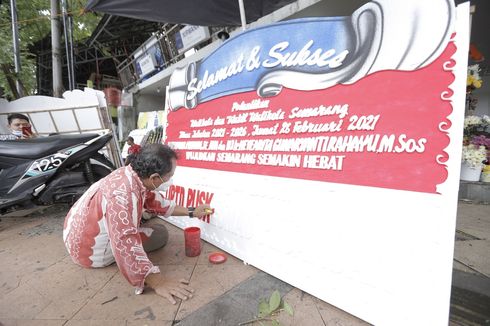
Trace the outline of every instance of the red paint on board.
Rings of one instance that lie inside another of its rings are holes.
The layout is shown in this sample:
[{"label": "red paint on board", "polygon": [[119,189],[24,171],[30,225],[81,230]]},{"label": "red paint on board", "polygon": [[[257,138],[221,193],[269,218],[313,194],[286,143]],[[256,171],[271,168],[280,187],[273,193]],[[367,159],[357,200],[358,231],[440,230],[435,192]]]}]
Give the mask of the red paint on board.
[{"label": "red paint on board", "polygon": [[[427,67],[413,71],[381,71],[365,77],[352,85],[337,85],[327,89],[311,91],[300,91],[283,88],[277,96],[270,98],[259,98],[254,91],[230,95],[200,104],[194,109],[180,109],[168,114],[167,143],[203,141],[201,149],[181,148],[178,164],[181,166],[264,175],[432,193],[436,193],[436,186],[447,178],[447,171],[444,163],[449,155],[443,150],[449,145],[449,137],[445,131],[451,124],[447,117],[452,111],[451,102],[447,98],[453,94],[449,87],[454,79],[452,72],[443,69],[443,64],[450,61],[456,48],[451,42],[441,56]],[[283,150],[283,147],[253,149],[232,145],[244,140],[260,140],[274,143],[288,141],[304,141],[311,138],[316,145],[304,151]],[[322,106],[347,105],[348,113],[306,117],[297,115],[298,110]],[[234,103],[249,103],[258,100],[269,100],[268,106],[262,109],[237,111],[233,110]],[[270,117],[276,115],[280,119],[265,121],[251,121],[252,113],[256,115],[270,110]],[[322,126],[322,131],[308,129],[308,126]],[[200,127],[193,126],[192,121],[204,121]],[[234,163],[233,159],[238,156],[242,163]],[[254,131],[269,133],[253,135]],[[229,122],[227,117],[234,117]]]}]

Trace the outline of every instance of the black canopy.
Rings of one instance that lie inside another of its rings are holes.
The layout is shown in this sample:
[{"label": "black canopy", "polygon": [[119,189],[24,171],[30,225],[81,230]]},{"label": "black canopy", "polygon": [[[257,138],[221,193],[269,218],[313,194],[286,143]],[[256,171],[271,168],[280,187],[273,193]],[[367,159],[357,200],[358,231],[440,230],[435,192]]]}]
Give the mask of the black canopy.
[{"label": "black canopy", "polygon": [[[156,22],[208,26],[237,26],[241,25],[240,13],[238,0],[89,0],[85,10],[90,11],[95,11],[115,15]],[[250,23],[280,8],[295,0],[243,0],[244,4],[247,23]]]}]

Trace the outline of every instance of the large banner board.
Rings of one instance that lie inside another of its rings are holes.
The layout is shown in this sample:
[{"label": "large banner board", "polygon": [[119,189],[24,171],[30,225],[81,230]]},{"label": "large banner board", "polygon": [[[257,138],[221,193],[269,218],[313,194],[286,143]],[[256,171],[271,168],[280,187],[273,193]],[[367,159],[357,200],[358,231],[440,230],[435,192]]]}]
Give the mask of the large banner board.
[{"label": "large banner board", "polygon": [[348,17],[318,17],[285,21],[247,31],[228,40],[206,58],[175,70],[170,80],[167,101],[169,109],[166,142],[179,151],[178,169],[167,195],[181,204],[191,206],[206,202],[215,208],[215,215],[204,221],[170,219],[177,226],[199,225],[204,239],[251,264],[374,325],[447,325],[448,317],[461,149],[468,40],[468,5],[455,6],[451,0],[379,1],[366,3]]}]

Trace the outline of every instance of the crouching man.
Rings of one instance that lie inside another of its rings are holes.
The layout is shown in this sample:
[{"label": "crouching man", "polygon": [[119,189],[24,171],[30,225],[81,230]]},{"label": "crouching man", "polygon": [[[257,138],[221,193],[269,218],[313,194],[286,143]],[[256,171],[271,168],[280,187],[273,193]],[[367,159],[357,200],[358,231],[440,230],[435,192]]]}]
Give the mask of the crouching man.
[{"label": "crouching man", "polygon": [[87,268],[105,267],[115,262],[122,274],[136,289],[137,294],[142,294],[145,284],[154,289],[157,294],[176,304],[175,298],[186,299],[192,297],[193,289],[186,285],[186,280],[169,280],[161,274],[158,266],[153,265],[147,256],[147,252],[163,247],[168,239],[168,232],[163,224],[155,223],[156,219],[141,225],[143,211],[164,217],[175,216],[186,216],[202,217],[207,214],[205,210],[210,208],[209,205],[201,205],[195,208],[188,208],[176,205],[175,202],[165,199],[158,189],[172,177],[176,168],[177,153],[167,145],[153,144],[144,147],[134,161],[129,165],[116,170],[91,186],[69,211],[64,221],[63,239],[70,256],[75,263]]}]

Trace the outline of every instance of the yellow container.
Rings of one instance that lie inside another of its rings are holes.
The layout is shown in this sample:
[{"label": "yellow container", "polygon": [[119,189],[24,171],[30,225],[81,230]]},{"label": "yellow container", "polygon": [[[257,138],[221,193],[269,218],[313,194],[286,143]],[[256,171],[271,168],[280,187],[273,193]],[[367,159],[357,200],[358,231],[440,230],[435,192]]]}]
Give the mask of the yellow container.
[{"label": "yellow container", "polygon": [[480,181],[485,182],[490,182],[490,165],[484,165],[482,171],[480,179]]}]

